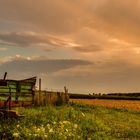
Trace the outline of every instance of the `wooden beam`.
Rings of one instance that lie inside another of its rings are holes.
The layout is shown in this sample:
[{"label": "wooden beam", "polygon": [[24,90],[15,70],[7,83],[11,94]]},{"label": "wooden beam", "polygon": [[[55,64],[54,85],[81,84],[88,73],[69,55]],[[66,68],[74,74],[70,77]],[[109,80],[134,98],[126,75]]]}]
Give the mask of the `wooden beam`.
[{"label": "wooden beam", "polygon": [[41,78],[39,78],[39,101],[41,98]]}]

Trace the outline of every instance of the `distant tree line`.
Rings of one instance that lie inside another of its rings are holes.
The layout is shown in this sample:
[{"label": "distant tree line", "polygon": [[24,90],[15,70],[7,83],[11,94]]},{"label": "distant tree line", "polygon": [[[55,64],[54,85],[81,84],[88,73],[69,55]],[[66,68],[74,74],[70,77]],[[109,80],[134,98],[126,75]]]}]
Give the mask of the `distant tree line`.
[{"label": "distant tree line", "polygon": [[113,93],[103,94],[99,93],[85,94],[78,94],[74,93],[76,94],[72,93],[69,93],[69,97],[72,99],[114,99],[118,100],[116,99],[121,100],[121,99],[124,100],[140,100],[140,93]]}]

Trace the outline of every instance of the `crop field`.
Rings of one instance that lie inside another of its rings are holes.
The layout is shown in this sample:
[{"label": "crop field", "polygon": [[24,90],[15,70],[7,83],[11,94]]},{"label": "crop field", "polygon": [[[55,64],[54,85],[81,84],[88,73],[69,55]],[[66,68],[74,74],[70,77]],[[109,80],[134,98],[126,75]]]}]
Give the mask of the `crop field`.
[{"label": "crop field", "polygon": [[70,102],[85,104],[90,105],[94,105],[107,107],[112,108],[121,108],[135,110],[139,110],[140,112],[140,101],[130,100],[112,100],[112,99],[110,100],[106,99],[108,100],[104,99],[70,99]]},{"label": "crop field", "polygon": [[19,140],[17,139],[26,140],[79,140],[114,140],[121,139],[126,140],[130,139],[139,140],[140,138],[140,111],[135,111],[123,109],[115,109],[103,107],[85,105],[72,103],[67,105],[59,106],[33,107],[31,108],[15,108],[14,110],[18,111],[21,114],[26,116],[18,120],[10,119],[0,119],[0,139],[6,140],[10,139]]}]

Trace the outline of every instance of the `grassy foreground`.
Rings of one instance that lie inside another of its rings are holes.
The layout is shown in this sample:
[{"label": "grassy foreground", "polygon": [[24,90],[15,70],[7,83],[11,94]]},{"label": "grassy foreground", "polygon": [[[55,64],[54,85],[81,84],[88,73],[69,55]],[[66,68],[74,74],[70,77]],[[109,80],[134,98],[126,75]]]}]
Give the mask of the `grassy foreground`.
[{"label": "grassy foreground", "polygon": [[65,140],[63,139],[72,140],[78,140],[76,139],[84,140],[88,139],[89,140],[106,140],[111,139],[109,140],[122,139],[140,139],[140,111],[133,111],[121,109],[110,109],[103,107],[91,106],[76,104],[70,104],[72,105],[67,105],[56,107],[50,107],[24,108],[19,108],[15,109],[22,114],[26,116],[19,120],[0,120],[0,139],[23,139],[28,140],[32,139],[32,140],[36,139],[36,140],[40,139],[45,140]]}]

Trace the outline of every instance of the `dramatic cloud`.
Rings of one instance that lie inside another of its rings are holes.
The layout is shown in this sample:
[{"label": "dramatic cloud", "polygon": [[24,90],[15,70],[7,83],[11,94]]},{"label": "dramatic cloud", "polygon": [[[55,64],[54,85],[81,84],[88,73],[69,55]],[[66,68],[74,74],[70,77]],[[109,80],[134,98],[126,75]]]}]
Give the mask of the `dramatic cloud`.
[{"label": "dramatic cloud", "polygon": [[6,48],[0,48],[0,51],[6,51],[8,49]]},{"label": "dramatic cloud", "polygon": [[[104,4],[97,8],[96,8],[95,12],[99,20],[98,25],[99,29],[102,30],[107,33],[111,36],[113,36],[117,38],[122,39],[128,42],[133,43],[135,44],[140,43],[139,40],[140,31],[139,27],[140,21],[140,16],[139,14],[140,10],[140,5],[139,1],[135,1],[129,0],[119,1],[115,0],[113,1],[109,0],[104,3]],[[95,26],[91,24],[91,28],[93,26]]]},{"label": "dramatic cloud", "polygon": [[[70,88],[75,89],[75,92],[78,91],[82,93],[86,92],[90,93],[97,92],[107,93],[108,92],[115,92],[113,91],[120,92],[125,92],[129,91],[130,92],[134,92],[139,91],[139,85],[135,83],[139,83],[140,79],[139,81],[140,73],[139,74],[140,69],[140,66],[132,65],[129,64],[125,62],[119,61],[115,61],[117,62],[109,62],[103,63],[99,62],[94,64],[95,65],[80,66],[73,68],[60,71],[54,73],[53,78],[49,81],[54,81],[51,83],[55,83],[56,86],[61,87],[62,87],[63,83],[66,83]],[[82,88],[80,87],[87,87],[86,89]],[[55,80],[53,80],[54,78],[55,76]],[[59,83],[57,82],[58,80],[59,82]]]},{"label": "dramatic cloud", "polygon": [[102,50],[102,46],[101,46],[97,44],[92,44],[88,46],[78,46],[80,47],[76,46],[78,47],[73,47],[74,49],[80,52],[82,52],[86,53],[87,51],[87,53],[90,52],[96,52]]},{"label": "dramatic cloud", "polygon": [[13,46],[15,45],[21,47],[37,46],[38,44],[38,46],[43,45],[50,45],[62,47],[63,46],[69,45],[67,41],[62,39],[59,37],[54,36],[46,34],[41,34],[33,32],[8,32],[6,33],[0,33],[0,44],[3,45],[13,45]]},{"label": "dramatic cloud", "polygon": [[0,65],[0,69],[4,71],[4,70],[6,71],[10,69],[11,69],[10,72],[12,72],[17,73],[15,72],[24,73],[30,73],[34,74],[47,73],[51,73],[59,71],[65,69],[73,68],[80,65],[87,65],[92,64],[91,62],[84,60],[77,60],[73,59],[69,60],[58,60],[60,59],[56,60],[55,59],[53,60],[46,59],[36,60],[31,60],[31,58],[24,59],[19,56],[17,56],[16,59],[8,62],[6,62]]},{"label": "dramatic cloud", "polygon": [[83,19],[80,16],[85,13],[83,12],[78,8],[70,1],[61,0],[59,1],[56,0],[52,1],[46,0],[48,1],[40,0],[42,1],[32,0],[27,1],[29,2],[23,1],[14,0],[12,1],[6,0],[0,2],[0,17],[3,19],[13,20],[19,22],[26,23],[24,24],[29,24],[29,26],[32,26],[44,31],[45,30],[50,32],[59,33],[65,33],[77,30],[80,24],[83,23]]},{"label": "dramatic cloud", "polygon": [[[68,41],[72,40],[72,43],[79,44],[87,49],[86,50],[94,51],[91,44],[99,44],[96,46],[101,46],[99,50],[105,47],[110,47],[112,44],[107,40],[114,39],[123,40],[132,44],[133,45],[138,45],[139,41],[138,37],[140,33],[139,27],[139,23],[140,19],[139,12],[140,3],[137,1],[135,2],[131,0],[117,1],[119,0],[110,1],[112,0],[101,0],[100,2],[96,0],[94,2],[91,0],[86,1],[82,1],[82,2],[78,0],[74,1],[69,0],[65,1],[66,0],[55,1],[57,0],[51,1],[37,1],[29,0],[28,2],[15,0],[11,1],[7,0],[0,2],[0,17],[2,21],[6,22],[9,28],[9,24],[13,25],[15,23],[19,29],[23,31],[23,28],[42,34],[43,37],[44,33],[55,35],[58,39],[60,36],[62,40],[66,38]],[[31,42],[27,41],[30,40],[34,43],[39,43],[43,41],[43,43],[50,43],[54,42],[54,44],[59,46],[64,45],[56,41],[49,42],[41,37],[41,40],[35,37],[25,35],[21,34],[14,33],[13,37],[12,36],[13,33],[9,33],[11,34],[6,36],[2,35],[1,38],[6,41],[10,41],[22,45],[22,44],[26,45],[30,45]],[[76,47],[76,50],[78,51],[84,50],[83,47]],[[16,31],[17,30],[15,25],[14,27]],[[4,27],[3,23],[1,27]]]}]

